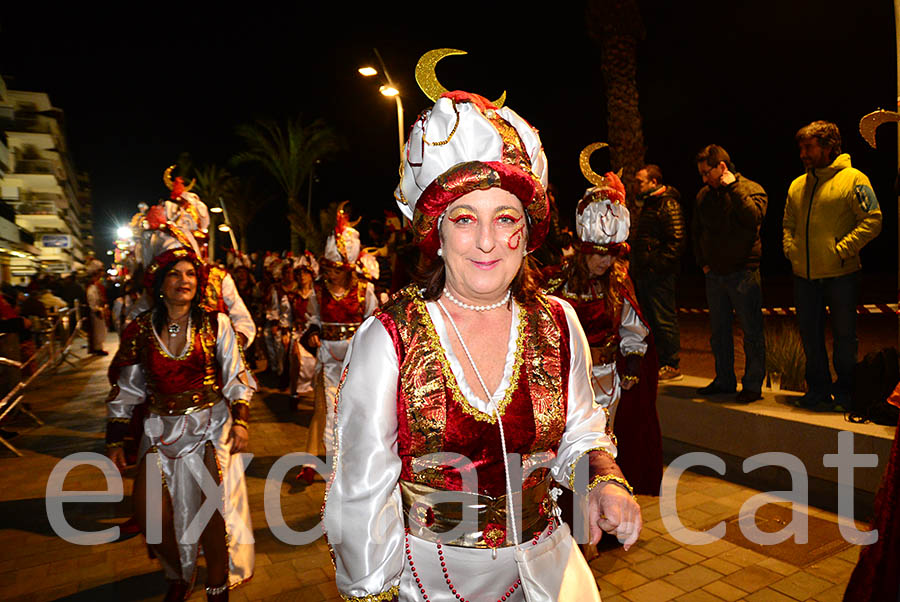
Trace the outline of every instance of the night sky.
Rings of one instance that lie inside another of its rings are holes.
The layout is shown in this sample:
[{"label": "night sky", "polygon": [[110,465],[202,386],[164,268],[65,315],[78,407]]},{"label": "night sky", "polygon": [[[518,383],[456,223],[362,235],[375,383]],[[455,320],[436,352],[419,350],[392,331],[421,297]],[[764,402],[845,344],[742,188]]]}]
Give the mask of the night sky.
[{"label": "night sky", "polygon": [[[313,205],[349,199],[356,210],[374,216],[393,206],[392,192],[397,180],[397,129],[394,104],[377,93],[378,83],[357,75],[356,67],[376,61],[371,49],[377,46],[402,94],[407,126],[429,103],[412,78],[416,61],[427,50],[443,47],[467,49],[469,56],[446,58],[437,69],[442,85],[496,98],[505,88],[509,105],[540,130],[563,211],[569,213],[587,185],[577,166],[578,152],[589,143],[606,139],[606,104],[599,67],[600,49],[588,38],[582,2],[552,2],[541,11],[514,14],[524,3],[450,3],[412,4],[372,2],[368,13],[341,2],[332,10],[295,2],[293,8],[265,8],[263,3],[163,13],[159,3],[107,14],[44,7],[5,9],[0,26],[0,70],[9,88],[49,92],[53,104],[63,110],[75,165],[92,177],[95,235],[101,257],[117,224],[130,217],[139,201],[152,202],[167,194],[160,174],[186,150],[196,165],[223,164],[241,147],[233,128],[259,117],[280,119],[299,114],[308,121],[321,116],[342,135],[347,149],[321,169],[313,191]],[[781,251],[781,220],[788,183],[803,172],[792,135],[815,118],[837,122],[854,165],[870,176],[884,212],[884,233],[863,251],[867,271],[897,273],[897,205],[893,184],[897,172],[896,127],[888,124],[878,131],[879,150],[870,149],[857,133],[858,118],[874,109],[896,107],[894,20],[890,0],[846,1],[651,2],[639,0],[648,35],[639,50],[638,78],[648,162],[660,163],[667,180],[681,190],[687,214],[700,184],[693,158],[702,145],[715,142],[727,148],[741,173],[763,185],[771,197],[764,229],[764,272],[788,273]],[[289,242],[282,206],[275,200],[251,230],[251,249],[286,248]]]}]

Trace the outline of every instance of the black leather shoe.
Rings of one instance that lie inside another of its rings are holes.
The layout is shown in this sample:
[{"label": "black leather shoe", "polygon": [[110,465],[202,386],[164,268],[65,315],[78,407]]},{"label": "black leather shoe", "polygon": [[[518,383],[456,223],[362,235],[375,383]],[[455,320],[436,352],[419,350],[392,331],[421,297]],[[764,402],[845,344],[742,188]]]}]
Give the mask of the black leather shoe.
[{"label": "black leather shoe", "polygon": [[736,394],[736,401],[740,403],[750,403],[762,399],[761,392],[748,390],[745,389]]},{"label": "black leather shoe", "polygon": [[697,389],[697,394],[704,396],[709,396],[721,394],[729,394],[735,392],[735,388],[728,389],[721,386],[714,381],[708,385],[704,387]]}]

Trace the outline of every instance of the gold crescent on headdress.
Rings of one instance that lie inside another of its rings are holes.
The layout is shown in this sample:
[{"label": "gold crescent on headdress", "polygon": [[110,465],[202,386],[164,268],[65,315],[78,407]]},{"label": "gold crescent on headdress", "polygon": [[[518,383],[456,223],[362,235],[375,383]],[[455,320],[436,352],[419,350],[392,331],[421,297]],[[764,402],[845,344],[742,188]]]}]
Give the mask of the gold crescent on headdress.
[{"label": "gold crescent on headdress", "polygon": [[[443,57],[454,55],[464,55],[468,53],[462,50],[445,48],[431,50],[425,53],[419,60],[415,69],[415,77],[416,81],[423,92],[429,99],[435,102],[448,90],[441,85],[437,78],[435,70],[436,65]],[[498,108],[502,107],[506,99],[506,91],[497,99],[491,103]]]},{"label": "gold crescent on headdress", "polygon": [[869,143],[872,148],[876,148],[875,130],[882,124],[888,122],[900,122],[900,114],[894,112],[883,110],[878,110],[864,116],[860,121],[859,128],[860,133],[865,140]]},{"label": "gold crescent on headdress", "polygon": [[[346,225],[350,227],[355,227],[361,222],[361,217],[359,217],[354,221],[350,221],[348,218]],[[349,202],[347,199],[339,204],[338,209],[338,213],[342,213],[346,214],[344,208]]]},{"label": "gold crescent on headdress", "polygon": [[581,170],[585,178],[592,184],[596,186],[603,184],[605,180],[603,176],[594,172],[590,165],[590,157],[596,150],[610,146],[606,143],[602,142],[596,142],[585,147],[580,154],[579,161]]},{"label": "gold crescent on headdress", "polygon": [[172,165],[164,171],[163,180],[168,189],[172,190],[174,185],[173,184],[171,176],[171,172],[175,169],[176,165]]},{"label": "gold crescent on headdress", "polygon": [[[164,171],[163,180],[168,189],[172,190],[174,186],[171,176],[171,172],[178,166],[176,165],[172,165]],[[194,187],[196,183],[196,179],[193,177],[189,185],[185,187],[184,192],[188,192]]]}]

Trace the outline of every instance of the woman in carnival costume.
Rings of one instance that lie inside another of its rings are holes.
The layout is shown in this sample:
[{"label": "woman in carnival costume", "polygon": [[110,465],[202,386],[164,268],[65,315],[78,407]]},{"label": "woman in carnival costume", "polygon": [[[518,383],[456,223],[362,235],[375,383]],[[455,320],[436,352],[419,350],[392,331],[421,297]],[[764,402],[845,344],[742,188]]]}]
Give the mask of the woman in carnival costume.
[{"label": "woman in carnival costume", "polygon": [[[249,439],[249,403],[257,384],[244,362],[238,341],[227,314],[202,310],[201,304],[205,281],[205,267],[194,250],[196,243],[182,246],[193,237],[161,219],[151,217],[151,227],[159,230],[151,241],[155,256],[145,273],[145,288],[153,293],[154,307],[129,323],[110,368],[111,391],[107,404],[107,454],[120,469],[126,468],[122,444],[134,408],[146,400],[149,406],[139,450],[139,462],[133,495],[139,524],[144,535],[161,532],[161,542],[152,545],[170,583],[165,601],[184,600],[190,595],[199,547],[202,543],[207,569],[207,600],[227,601],[229,589],[252,577],[254,550],[247,493],[238,452],[246,451]],[[223,499],[207,524],[190,527],[205,498],[199,483],[203,478],[222,485]],[[161,508],[147,506],[155,486],[162,488]]]},{"label": "woman in carnival costume", "polygon": [[[322,279],[314,285],[314,294],[308,306],[310,325],[302,339],[307,348],[316,350],[317,365],[314,413],[310,425],[306,453],[322,456],[324,444],[324,455],[329,458],[333,456],[334,422],[334,406],[343,363],[352,338],[363,321],[373,314],[378,305],[373,285],[357,275],[361,250],[359,233],[354,227],[359,221],[351,222],[345,210],[346,201],[338,207],[334,232],[326,240],[325,251],[320,263]],[[311,484],[315,474],[312,465],[305,465],[297,477]]]},{"label": "woman in carnival costume", "polygon": [[304,254],[294,260],[294,273],[299,286],[292,298],[292,323],[293,331],[290,350],[290,392],[292,399],[292,405],[296,410],[297,396],[313,391],[316,365],[316,356],[300,344],[300,340],[306,329],[309,319],[309,306],[314,294],[314,281],[318,277],[319,267],[314,255],[307,250]]},{"label": "woman in carnival costume", "polygon": [[606,145],[598,142],[586,148],[581,155],[581,170],[593,186],[587,190],[578,204],[575,219],[578,241],[576,251],[559,273],[549,278],[546,290],[572,303],[587,337],[592,359],[592,382],[596,405],[608,410],[610,425],[618,438],[618,462],[636,493],[658,496],[662,475],[662,457],[661,434],[655,403],[657,390],[657,359],[649,328],[641,314],[627,269],[628,237],[630,225],[629,212],[625,204],[625,189],[617,175],[611,172],[601,176],[592,171],[588,162],[591,152]]},{"label": "woman in carnival costume", "polygon": [[[537,131],[510,109],[471,93],[444,91],[433,76],[433,52],[419,62],[416,79],[436,105],[419,116],[410,132],[395,196],[404,215],[412,220],[413,237],[427,263],[415,284],[397,292],[388,304],[359,328],[350,348],[336,408],[334,471],[326,495],[324,525],[334,556],[338,589],[347,600],[524,600],[524,593],[514,554],[516,542],[527,548],[549,537],[554,527],[553,481],[574,487],[579,463],[590,473],[587,489],[592,540],[599,541],[601,529],[613,532],[630,547],[641,529],[640,509],[614,460],[616,450],[607,431],[605,413],[593,404],[587,342],[570,304],[541,294],[529,254],[541,244],[548,229],[547,168]],[[522,521],[517,542],[507,530],[508,501],[503,450],[521,455],[526,476],[515,517]],[[464,532],[449,542],[435,534],[461,525],[456,505],[425,502],[429,496],[449,493],[467,498],[466,506],[477,508],[477,523],[462,524]],[[578,600],[599,600],[592,577],[586,589],[578,591]],[[432,455],[441,452],[456,454],[449,465]]]}]

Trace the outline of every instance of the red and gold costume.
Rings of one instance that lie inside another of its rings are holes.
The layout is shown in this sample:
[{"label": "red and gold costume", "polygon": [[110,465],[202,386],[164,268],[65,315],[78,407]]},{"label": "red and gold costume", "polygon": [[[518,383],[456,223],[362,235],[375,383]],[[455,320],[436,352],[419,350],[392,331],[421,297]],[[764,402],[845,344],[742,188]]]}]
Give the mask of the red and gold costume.
[{"label": "red and gold costume", "polygon": [[[425,302],[414,285],[399,292],[374,318],[365,322],[354,337],[337,404],[335,473],[329,487],[324,519],[330,542],[341,535],[340,544],[334,546],[339,589],[347,595],[373,600],[378,592],[399,591],[401,599],[418,593],[404,550],[404,527],[409,527],[409,541],[419,577],[442,574],[434,546],[425,528],[454,524],[452,513],[443,513],[437,504],[428,512],[412,503],[431,493],[464,490],[463,484],[477,477],[478,527],[442,548],[459,574],[466,574],[466,591],[488,592],[517,578],[506,530],[505,484],[499,429],[489,407],[466,382],[459,359],[453,353],[446,324],[435,303]],[[503,421],[508,452],[521,454],[525,473],[537,467],[525,480],[522,527],[526,538],[543,533],[548,521],[548,477],[572,487],[575,465],[588,451],[603,450],[608,463],[604,476],[616,481],[622,477],[612,459],[616,450],[606,429],[606,412],[593,406],[587,345],[573,308],[555,298],[540,297],[523,307],[515,302],[504,376],[493,397]],[[463,455],[445,466],[436,461],[419,467],[416,459],[439,452]],[[499,562],[489,561],[496,550]]]},{"label": "red and gold costume", "polygon": [[[248,425],[250,401],[256,383],[244,364],[237,340],[227,315],[216,312],[198,312],[188,321],[188,340],[180,356],[172,355],[154,330],[151,320],[152,312],[145,312],[127,326],[109,371],[112,388],[107,404],[107,446],[121,445],[134,410],[146,400],[149,406],[139,450],[139,458],[156,451],[164,489],[172,502],[175,532],[179,542],[189,523],[201,506],[202,496],[195,471],[204,469],[203,459],[209,447],[214,452],[220,478],[224,484],[224,515],[229,546],[229,583],[233,586],[250,578],[253,570],[253,541],[247,494],[240,462],[232,459],[228,437],[232,424]],[[179,543],[181,574],[163,562],[168,578],[189,581],[195,570],[198,545],[194,543]]]}]

